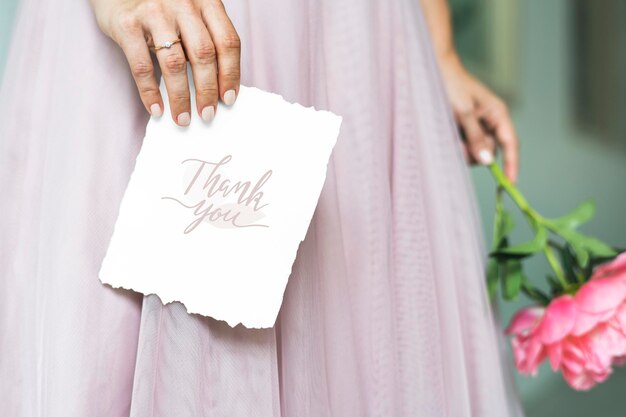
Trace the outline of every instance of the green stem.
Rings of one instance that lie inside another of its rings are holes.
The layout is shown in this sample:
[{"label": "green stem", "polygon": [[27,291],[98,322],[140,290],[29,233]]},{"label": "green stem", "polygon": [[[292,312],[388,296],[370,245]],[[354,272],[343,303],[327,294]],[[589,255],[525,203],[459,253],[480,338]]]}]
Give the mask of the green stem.
[{"label": "green stem", "polygon": [[501,221],[499,213],[502,213],[503,207],[503,200],[502,196],[503,192],[503,187],[498,186],[496,190],[495,200],[496,202],[496,215],[494,216],[494,220],[492,240],[492,250],[497,250],[499,244],[498,237],[499,222]]},{"label": "green stem", "polygon": [[[525,198],[521,193],[509,180],[501,169],[498,163],[495,162],[489,165],[489,168],[498,185],[505,190],[520,209],[526,216],[534,230],[537,224],[545,225],[545,219],[531,207]],[[544,253],[557,278],[563,287],[565,291],[568,291],[570,286],[566,279],[565,274],[551,247],[548,244],[544,249]]]},{"label": "green stem", "polygon": [[492,163],[489,167],[492,174],[496,180],[499,186],[500,186],[504,189],[523,212],[534,217],[535,216],[542,217],[532,209],[525,198],[517,189],[508,179],[503,172],[500,167],[497,163]]},{"label": "green stem", "polygon": [[[579,284],[583,284],[586,281],[584,275],[579,271],[574,270],[574,275]],[[555,241],[551,240],[550,239],[548,243],[551,247],[555,248],[560,251],[566,250],[566,248]],[[574,284],[570,284],[571,287]]]},{"label": "green stem", "polygon": [[544,249],[544,253],[557,278],[563,287],[564,291],[568,291],[570,285],[565,276],[565,274],[561,265],[557,259],[552,249],[548,244]]}]

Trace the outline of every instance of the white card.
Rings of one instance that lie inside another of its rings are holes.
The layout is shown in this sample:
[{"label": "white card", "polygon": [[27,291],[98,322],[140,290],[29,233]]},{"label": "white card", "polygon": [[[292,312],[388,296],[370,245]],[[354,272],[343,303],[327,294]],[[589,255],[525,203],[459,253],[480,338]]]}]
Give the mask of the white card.
[{"label": "white card", "polygon": [[[188,128],[177,127],[170,118],[167,105],[163,117],[149,121],[141,150],[121,204],[113,235],[99,274],[102,283],[159,296],[163,303],[181,301],[190,313],[196,313],[225,321],[232,327],[240,323],[247,327],[264,328],[274,326],[299,244],[304,239],[325,180],[329,157],[337,139],[342,119],[332,113],[289,103],[280,96],[257,89],[241,86],[236,103],[230,109],[220,103],[216,117],[210,124],[204,123],[195,113]],[[161,89],[166,103],[165,89],[162,84]]]}]

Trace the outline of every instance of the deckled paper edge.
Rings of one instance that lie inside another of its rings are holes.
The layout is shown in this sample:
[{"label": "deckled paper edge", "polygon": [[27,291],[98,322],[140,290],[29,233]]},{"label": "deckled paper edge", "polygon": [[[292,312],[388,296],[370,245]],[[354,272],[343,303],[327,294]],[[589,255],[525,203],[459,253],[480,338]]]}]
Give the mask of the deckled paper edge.
[{"label": "deckled paper edge", "polygon": [[[200,313],[198,309],[172,297],[167,299],[156,293],[156,289],[149,288],[149,284],[142,290],[137,289],[117,283],[115,279],[109,279],[104,282],[101,276],[101,269],[108,255],[108,245],[98,273],[98,278],[101,283],[115,289],[121,289],[128,290],[148,296],[153,295],[159,298],[160,302],[165,306],[171,303],[178,302],[183,306],[188,314],[195,314],[205,317],[209,317],[215,320],[225,322],[233,329],[240,324],[247,328],[254,329],[262,329],[274,327],[283,302],[288,282],[292,274],[298,251],[301,244],[305,238],[318,205],[320,197],[328,175],[328,167],[332,153],[338,141],[343,121],[343,117],[328,110],[317,110],[314,105],[310,106],[305,106],[297,102],[292,102],[286,99],[280,94],[260,89],[256,87],[249,87],[241,85],[240,88],[253,89],[269,94],[294,106],[302,108],[308,111],[312,111],[322,113],[331,121],[335,123],[334,129],[333,142],[326,155],[326,161],[324,173],[324,179],[320,183],[316,191],[317,197],[307,218],[307,227],[303,227],[303,231],[301,231],[298,245],[294,245],[291,264],[288,275],[283,279],[283,288],[278,305],[278,310],[273,313],[274,319],[271,325],[256,324],[249,321],[231,321]],[[118,214],[109,241],[109,245],[117,227],[117,219],[121,213],[121,208],[127,189],[135,174],[135,168],[138,160],[142,153],[143,145],[149,133],[148,126],[146,124],[146,130],[141,147],[135,158],[135,162],[133,169],[126,186],[118,207]],[[164,96],[164,102],[168,101]],[[166,106],[164,113],[168,111]]]}]

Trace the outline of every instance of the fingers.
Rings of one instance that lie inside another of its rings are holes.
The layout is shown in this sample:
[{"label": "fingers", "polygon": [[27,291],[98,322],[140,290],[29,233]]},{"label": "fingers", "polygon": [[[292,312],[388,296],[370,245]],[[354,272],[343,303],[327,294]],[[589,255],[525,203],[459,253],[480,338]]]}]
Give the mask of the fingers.
[{"label": "fingers", "polygon": [[519,172],[519,141],[506,105],[497,98],[485,111],[481,112],[481,117],[492,131],[493,131],[498,142],[502,148],[504,168],[505,173],[511,182],[515,183]]},{"label": "fingers", "polygon": [[144,106],[154,117],[163,114],[163,101],[155,75],[155,71],[149,49],[151,45],[155,47],[155,53],[167,91],[172,118],[178,125],[187,126],[191,121],[191,102],[186,60],[190,61],[195,87],[196,110],[203,120],[210,121],[215,115],[219,98],[227,105],[234,104],[240,88],[240,40],[220,0],[179,0],[170,2],[144,2],[126,7],[112,18],[110,35],[124,50]]},{"label": "fingers", "polygon": [[479,120],[473,111],[468,111],[461,114],[457,115],[457,119],[462,129],[467,145],[467,150],[471,159],[484,165],[487,165],[492,163],[494,159],[494,143],[487,133],[481,125]]},{"label": "fingers", "polygon": [[[163,48],[156,51],[155,52],[167,90],[171,113],[172,118],[178,125],[183,126],[189,125],[191,120],[190,105],[190,95],[187,74],[187,70],[186,57],[180,42],[168,48]],[[171,42],[179,37],[176,28],[174,24],[163,19],[157,17],[152,20],[148,28],[154,41],[155,46],[162,46],[167,42]]]},{"label": "fingers", "polygon": [[191,64],[192,71],[196,93],[196,103],[197,111],[203,120],[207,122],[213,119],[217,110],[218,94],[219,92],[218,87],[216,53],[215,48],[208,31],[200,16],[192,14],[186,14],[180,17],[179,24],[185,52]]},{"label": "fingers", "polygon": [[240,39],[235,29],[226,12],[221,0],[207,0],[202,10],[204,20],[215,45],[217,57],[219,93],[225,105],[230,105],[234,104],[239,90],[240,80],[240,54],[241,46]]},{"label": "fingers", "polygon": [[116,36],[116,40],[122,49],[130,66],[131,72],[136,84],[142,101],[145,107],[152,116],[157,117],[161,117],[163,110],[163,102],[155,76],[153,63],[150,54],[149,49],[145,41],[142,28],[138,21],[132,18],[128,18],[121,24]]}]

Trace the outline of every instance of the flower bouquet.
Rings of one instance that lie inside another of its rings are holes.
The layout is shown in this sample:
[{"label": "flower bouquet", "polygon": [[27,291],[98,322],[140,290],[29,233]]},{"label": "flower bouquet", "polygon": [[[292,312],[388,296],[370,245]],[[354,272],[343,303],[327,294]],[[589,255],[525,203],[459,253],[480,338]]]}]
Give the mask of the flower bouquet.
[{"label": "flower bouquet", "polygon": [[[511,338],[515,364],[521,374],[535,375],[540,364],[547,359],[554,371],[560,371],[567,383],[576,390],[588,390],[598,383],[605,381],[612,371],[614,365],[626,364],[626,254],[593,237],[581,233],[576,228],[593,217],[596,205],[591,201],[586,201],[569,213],[559,218],[545,218],[531,207],[521,193],[505,176],[497,163],[492,163],[489,168],[498,184],[493,242],[487,273],[487,288],[492,299],[500,287],[504,300],[513,300],[522,292],[535,303],[519,310],[513,317],[505,331]],[[537,288],[524,275],[522,261],[536,254],[543,254],[553,271],[546,277],[549,293]],[[514,227],[513,216],[504,208],[503,196],[506,192],[528,221],[535,237],[526,242],[511,245],[509,236]]]}]

